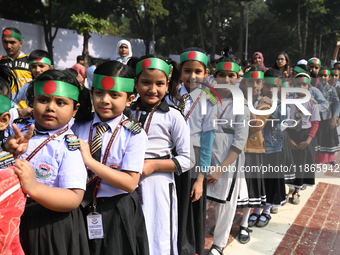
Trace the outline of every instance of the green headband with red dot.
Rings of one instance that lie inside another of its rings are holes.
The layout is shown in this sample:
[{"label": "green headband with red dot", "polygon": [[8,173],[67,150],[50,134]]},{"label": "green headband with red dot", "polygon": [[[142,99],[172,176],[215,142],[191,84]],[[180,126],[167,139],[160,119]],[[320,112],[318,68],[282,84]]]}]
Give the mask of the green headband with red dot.
[{"label": "green headband with red dot", "polygon": [[1,95],[0,96],[0,114],[2,114],[9,111],[11,108],[12,107],[11,100],[5,96]]},{"label": "green headband with red dot", "polygon": [[244,72],[243,78],[246,79],[264,79],[264,72],[262,71],[250,71],[245,73]]},{"label": "green headband with red dot", "polygon": [[36,82],[34,85],[34,96],[43,95],[52,96],[56,96],[65,97],[78,101],[79,95],[79,89],[75,86],[69,83],[61,81],[55,80],[47,80],[49,81],[44,81]]},{"label": "green headband with red dot", "polygon": [[317,64],[320,66],[321,66],[321,61],[317,58],[314,58],[310,59],[307,63],[307,65],[314,64],[312,63]]},{"label": "green headband with red dot", "polygon": [[336,69],[337,70],[332,70],[330,71],[332,75],[340,75],[340,71]]},{"label": "green headband with red dot", "polygon": [[208,56],[205,54],[201,52],[197,51],[186,51],[180,55],[180,62],[181,64],[186,61],[197,61],[202,62],[206,67],[208,64]]},{"label": "green headband with red dot", "polygon": [[23,41],[24,38],[18,33],[13,30],[9,29],[5,29],[2,34],[2,38],[5,37],[12,37],[20,41]]},{"label": "green headband with red dot", "polygon": [[166,74],[167,78],[169,78],[170,70],[170,65],[161,59],[157,58],[148,58],[138,62],[136,66],[136,75],[137,75],[141,72],[146,69],[157,69],[162,71]]},{"label": "green headband with red dot", "polygon": [[318,74],[319,75],[330,75],[331,73],[331,71],[326,69],[321,69]]},{"label": "green headband with red dot", "polygon": [[297,66],[292,70],[298,73],[306,73],[308,72],[304,69],[298,66]]},{"label": "green headband with red dot", "polygon": [[30,65],[36,63],[41,63],[46,64],[50,66],[52,65],[51,60],[48,58],[44,57],[42,58],[37,58],[35,59],[30,61],[29,63]]},{"label": "green headband with red dot", "polygon": [[237,74],[237,76],[240,70],[240,66],[237,64],[233,62],[219,62],[218,64],[217,62],[215,73],[217,73],[219,71],[227,71],[236,72]]},{"label": "green headband with red dot", "polygon": [[134,79],[130,78],[117,77],[101,75],[99,74],[94,74],[92,83],[94,88],[102,90],[116,91],[123,92],[132,92],[134,91],[135,81]]},{"label": "green headband with red dot", "polygon": [[298,77],[293,81],[295,81],[294,84],[301,83],[305,83],[309,85],[311,85],[311,79],[307,77]]},{"label": "green headband with red dot", "polygon": [[282,86],[282,80],[280,78],[276,77],[266,77],[264,79],[266,84],[267,83],[272,85],[281,86]]}]

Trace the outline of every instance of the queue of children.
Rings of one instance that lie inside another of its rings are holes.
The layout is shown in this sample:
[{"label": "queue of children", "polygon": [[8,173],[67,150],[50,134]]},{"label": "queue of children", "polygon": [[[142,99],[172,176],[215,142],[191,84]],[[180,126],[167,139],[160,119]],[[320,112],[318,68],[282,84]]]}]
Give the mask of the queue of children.
[{"label": "queue of children", "polygon": [[[339,124],[340,110],[338,78],[340,70],[333,68],[329,70],[321,66],[320,60],[316,58],[300,62],[290,71],[290,60],[285,52],[278,53],[273,68],[265,68],[263,54],[255,51],[251,64],[242,68],[240,60],[231,53],[231,47],[225,47],[221,58],[213,62],[211,76],[208,72],[209,58],[202,49],[194,47],[185,49],[181,54],[179,63],[158,55],[147,55],[140,58],[132,57],[131,45],[123,39],[117,46],[117,61],[109,61],[98,64],[93,73],[91,91],[83,86],[71,70],[54,70],[51,57],[44,50],[35,50],[28,57],[28,66],[34,80],[21,86],[17,74],[7,66],[0,64],[0,138],[3,151],[0,155],[0,212],[5,220],[0,223],[0,254],[153,254],[204,255],[206,210],[212,205],[215,211],[216,225],[213,231],[214,239],[209,255],[222,254],[227,242],[237,208],[242,209],[243,214],[238,238],[241,243],[249,243],[251,227],[266,227],[271,219],[270,214],[279,212],[277,208],[285,204],[289,197],[288,184],[292,190],[291,204],[299,204],[300,190],[316,183],[313,172],[264,173],[260,171],[241,171],[254,166],[294,165],[298,167],[318,163],[335,163],[335,153],[340,149],[336,129]],[[311,114],[307,115],[293,104],[287,106],[283,113],[281,98],[302,99],[307,95],[300,90],[310,91],[311,99],[301,104]],[[2,33],[2,38],[23,42],[19,31],[8,27]],[[280,89],[292,86],[300,91],[285,95]],[[21,102],[28,104],[27,108],[12,107]],[[238,91],[243,91],[242,97],[234,97]],[[220,169],[235,169],[226,172]],[[234,114],[240,108],[242,113]]]}]

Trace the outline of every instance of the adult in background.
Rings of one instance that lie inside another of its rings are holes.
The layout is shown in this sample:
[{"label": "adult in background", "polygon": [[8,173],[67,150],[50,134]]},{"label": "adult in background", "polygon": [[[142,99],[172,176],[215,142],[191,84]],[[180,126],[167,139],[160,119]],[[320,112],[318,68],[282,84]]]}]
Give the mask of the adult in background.
[{"label": "adult in background", "polygon": [[262,68],[264,72],[268,70],[269,69],[265,67],[264,62],[264,58],[262,53],[260,52],[255,52],[252,57],[251,63],[253,64],[257,64],[258,65]]},{"label": "adult in background", "polygon": [[281,71],[283,78],[288,78],[290,73],[290,60],[288,54],[284,52],[280,52],[277,56],[274,63],[273,68],[274,69]]},{"label": "adult in background", "polygon": [[[18,29],[11,27],[7,27],[2,32],[2,43],[3,47],[7,54],[7,55],[1,57],[0,64],[9,66],[17,76],[19,80],[19,87],[18,89],[28,82],[32,81],[32,74],[29,68],[29,64],[28,55],[20,51],[23,44],[23,36],[22,38],[21,33]],[[26,101],[22,101],[17,105],[23,109],[27,107]],[[16,87],[12,87],[12,92],[13,94],[17,92]]]},{"label": "adult in background", "polygon": [[91,66],[86,69],[86,74],[89,86],[90,91],[92,89],[92,85],[93,75],[98,63],[98,59],[94,58],[92,58],[91,61]]},{"label": "adult in background", "polygon": [[75,70],[82,76],[83,79],[84,80],[79,83],[84,84],[86,76],[86,70],[84,66],[84,57],[80,55],[78,56],[77,57],[77,62],[74,66],[70,67]]},{"label": "adult in background", "polygon": [[116,52],[116,60],[120,62],[120,63],[127,64],[128,60],[132,57],[132,48],[130,42],[124,39],[122,40],[121,40],[117,43]]}]

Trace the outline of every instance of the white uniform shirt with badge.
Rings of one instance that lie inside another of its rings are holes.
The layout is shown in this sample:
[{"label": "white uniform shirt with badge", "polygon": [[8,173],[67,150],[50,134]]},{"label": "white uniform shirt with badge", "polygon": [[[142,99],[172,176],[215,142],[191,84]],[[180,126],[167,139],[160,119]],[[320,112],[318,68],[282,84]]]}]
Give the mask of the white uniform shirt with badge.
[{"label": "white uniform shirt with badge", "polygon": [[[139,134],[134,134],[129,130],[121,126],[121,127],[111,147],[106,164],[109,167],[118,170],[125,170],[135,172],[142,174],[143,167],[146,148],[147,148],[148,139],[143,129]],[[91,124],[93,127],[92,139],[94,138],[96,131],[96,124],[106,124],[111,128],[102,135],[101,162],[102,162],[104,154],[111,137],[119,122],[122,121],[127,120],[127,117],[122,114],[111,120],[103,123],[95,112],[93,121],[80,124],[76,123],[72,126],[72,130],[83,140],[88,143]],[[97,197],[110,197],[126,193],[128,193],[109,184],[104,180],[102,180],[100,188]]]},{"label": "white uniform shirt with badge", "polygon": [[[321,121],[317,102],[313,99],[311,99],[307,102],[301,104],[312,114],[310,115],[304,115],[301,111],[302,121],[302,129],[307,129],[311,128],[312,124],[310,123],[313,121]],[[297,109],[295,104],[290,104],[290,114],[288,119],[292,119],[287,121],[288,128],[294,129],[294,127],[293,126],[297,123],[291,120],[297,119],[296,118]],[[299,98],[297,94],[295,92],[294,95],[288,98]]]},{"label": "white uniform shirt with badge", "polygon": [[[57,187],[69,189],[86,189],[87,172],[79,149],[73,151],[68,149],[68,145],[65,136],[74,134],[67,125],[62,128],[57,130],[41,131],[35,129],[36,134],[30,139],[27,151],[18,157],[25,159],[42,143],[50,136],[66,128],[68,128],[66,132],[52,140],[39,150],[35,156],[29,161],[34,170],[38,182],[42,183],[51,187]],[[24,134],[26,133],[30,125],[26,123],[18,123],[17,125],[20,130],[26,127],[22,132]],[[30,123],[35,124],[34,120],[30,121]]]}]

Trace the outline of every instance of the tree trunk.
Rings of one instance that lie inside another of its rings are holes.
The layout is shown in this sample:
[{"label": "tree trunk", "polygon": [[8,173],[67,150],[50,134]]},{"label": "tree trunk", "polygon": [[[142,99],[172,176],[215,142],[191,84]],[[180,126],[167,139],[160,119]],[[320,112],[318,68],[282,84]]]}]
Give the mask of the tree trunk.
[{"label": "tree trunk", "polygon": [[212,39],[211,44],[212,42],[212,48],[210,57],[210,61],[213,61],[215,59],[216,47],[216,23],[215,10],[216,0],[212,0],[212,20],[211,27],[212,35]]},{"label": "tree trunk", "polygon": [[146,55],[150,54],[150,39],[145,39],[143,40],[146,48],[145,56]]},{"label": "tree trunk", "polygon": [[88,32],[86,33],[85,33],[83,37],[84,37],[83,51],[82,53],[84,57],[84,67],[87,68],[88,68],[88,61],[89,53],[88,46],[89,40],[91,36]]},{"label": "tree trunk", "polygon": [[313,34],[313,56],[317,56],[317,38],[316,29],[316,25],[314,25]]},{"label": "tree trunk", "polygon": [[305,56],[306,52],[307,43],[308,35],[308,19],[309,13],[308,2],[307,0],[306,9],[305,25],[305,36],[304,40],[303,49],[302,56]]},{"label": "tree trunk", "polygon": [[201,48],[205,51],[204,42],[204,36],[202,27],[201,22],[199,9],[198,8],[198,4],[196,4],[196,8],[197,20],[200,33],[201,44]]},{"label": "tree trunk", "polygon": [[240,59],[243,59],[243,50],[244,32],[244,6],[239,1],[240,11],[240,17],[239,30],[238,51],[238,55]]},{"label": "tree trunk", "polygon": [[297,11],[297,32],[298,36],[299,52],[300,58],[303,57],[302,54],[302,43],[300,27],[300,11],[301,7],[300,0],[298,0]]}]

